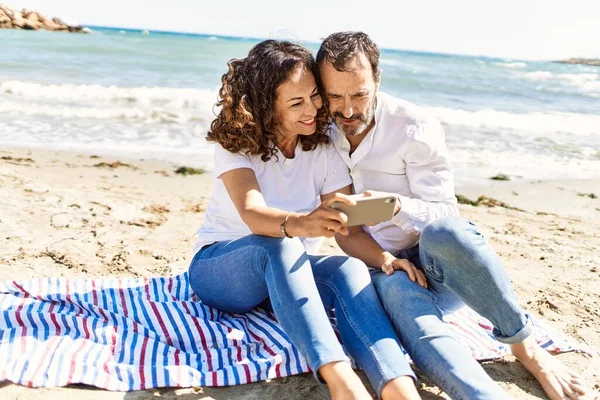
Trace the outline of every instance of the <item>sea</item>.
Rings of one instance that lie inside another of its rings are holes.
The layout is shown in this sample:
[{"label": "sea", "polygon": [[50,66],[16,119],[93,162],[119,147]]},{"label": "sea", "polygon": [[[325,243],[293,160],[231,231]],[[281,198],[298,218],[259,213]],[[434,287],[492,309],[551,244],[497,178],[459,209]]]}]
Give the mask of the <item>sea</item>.
[{"label": "sea", "polygon": [[[214,147],[204,138],[216,111],[215,104],[222,74],[226,72],[228,59],[243,57],[260,39],[91,27],[90,35],[39,31],[0,30],[0,147],[19,147],[66,150],[113,157],[166,160],[177,164],[212,169]],[[481,184],[498,174],[505,174],[513,180],[596,179],[600,177],[600,67],[561,64],[548,61],[534,61],[381,49],[382,81],[381,90],[424,107],[439,119],[444,126],[452,164],[459,185]],[[316,54],[319,43],[303,43]]]}]

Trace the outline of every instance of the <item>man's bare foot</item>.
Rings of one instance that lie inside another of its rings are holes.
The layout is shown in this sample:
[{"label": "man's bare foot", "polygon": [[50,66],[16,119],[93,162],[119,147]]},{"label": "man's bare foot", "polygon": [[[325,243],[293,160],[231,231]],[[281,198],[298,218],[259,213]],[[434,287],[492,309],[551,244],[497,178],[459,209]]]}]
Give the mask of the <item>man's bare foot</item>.
[{"label": "man's bare foot", "polygon": [[329,389],[332,400],[372,400],[372,396],[368,392],[360,379],[351,367],[349,363],[345,362],[333,362],[324,365],[319,368],[319,373],[326,382]]},{"label": "man's bare foot", "polygon": [[534,338],[531,336],[520,343],[511,345],[511,350],[513,354],[538,381],[546,393],[551,400],[574,399],[581,399],[589,391],[582,377],[572,372],[563,364],[538,345]]}]

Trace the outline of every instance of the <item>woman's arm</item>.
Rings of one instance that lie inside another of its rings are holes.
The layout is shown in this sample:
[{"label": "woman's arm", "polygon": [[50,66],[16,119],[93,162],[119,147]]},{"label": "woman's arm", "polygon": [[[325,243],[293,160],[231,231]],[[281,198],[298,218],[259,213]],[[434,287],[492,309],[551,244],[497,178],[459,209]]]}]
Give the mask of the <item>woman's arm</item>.
[{"label": "woman's arm", "polygon": [[341,201],[350,205],[355,203],[348,196],[334,193],[328,195],[328,200],[308,214],[294,212],[268,207],[262,194],[254,171],[248,168],[238,168],[225,172],[220,176],[239,214],[244,222],[254,234],[276,237],[282,237],[281,225],[287,215],[288,218],[284,228],[289,236],[317,237],[321,236],[332,237],[337,233],[346,234],[346,229],[344,225],[347,220],[345,214],[328,206],[334,201]]},{"label": "woman's arm", "polygon": [[402,270],[406,272],[411,280],[418,283],[423,287],[427,287],[427,283],[425,275],[408,260],[397,258],[389,252],[384,250],[371,236],[364,231],[361,226],[348,227],[348,235],[335,235],[336,241],[343,251],[350,256],[357,258],[361,260],[370,267],[383,270],[387,275],[391,275],[395,270]]},{"label": "woman's arm", "polygon": [[[408,274],[410,279],[419,283],[422,287],[427,287],[426,279],[423,273],[407,260],[398,258],[386,251],[368,234],[362,228],[362,226],[354,226],[346,228],[348,232],[346,235],[336,234],[335,237],[336,241],[342,250],[350,256],[360,259],[367,265],[373,268],[382,269],[388,276],[396,270],[403,270]],[[340,189],[339,193],[344,194],[350,194],[350,186]],[[327,196],[322,196],[322,200],[327,198]]]}]

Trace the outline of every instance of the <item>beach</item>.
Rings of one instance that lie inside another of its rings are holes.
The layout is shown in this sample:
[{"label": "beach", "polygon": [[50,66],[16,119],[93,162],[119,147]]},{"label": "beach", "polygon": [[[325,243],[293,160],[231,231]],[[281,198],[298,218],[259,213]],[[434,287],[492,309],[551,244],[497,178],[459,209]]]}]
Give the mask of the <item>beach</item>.
[{"label": "beach", "polygon": [[[90,35],[70,35],[47,31],[1,30],[3,56],[0,65],[0,281],[48,277],[82,278],[174,276],[188,270],[196,230],[201,226],[212,191],[213,146],[204,139],[216,112],[219,85],[229,59],[243,57],[258,40],[253,38],[99,27],[90,27]],[[591,353],[570,353],[556,356],[586,377],[596,392],[600,391],[600,220],[600,117],[597,106],[600,95],[600,76],[597,67],[527,60],[388,49],[381,49],[382,91],[416,104],[443,123],[462,216],[476,222],[505,262],[521,304],[526,310],[589,349]],[[126,393],[109,392],[79,385],[67,388],[30,389],[6,382],[0,384],[0,399],[62,399],[70,395],[83,399],[193,398],[212,399],[327,399],[327,390],[308,374],[261,383],[224,388],[159,389]],[[483,364],[486,370],[517,399],[544,398],[541,387],[519,364],[509,358]],[[420,377],[419,386],[424,399],[445,398],[441,391]],[[188,175],[175,172],[182,166],[202,169],[205,173]],[[331,239],[321,249],[326,254],[342,253]],[[302,43],[315,53],[320,43]]]},{"label": "beach", "polygon": [[[190,261],[195,231],[202,223],[212,189],[211,174],[184,175],[174,172],[182,166],[171,162],[108,157],[87,153],[1,146],[0,154],[0,280],[18,280],[57,276],[71,278],[116,276],[125,277],[171,276],[185,271]],[[589,348],[592,355],[579,352],[558,355],[560,360],[584,376],[596,392],[600,391],[600,283],[600,179],[566,180],[513,179],[509,181],[480,181],[479,185],[458,186],[456,192],[473,201],[482,195],[495,199],[495,207],[460,204],[461,215],[477,224],[504,260],[521,305],[530,313]],[[126,393],[103,391],[84,386],[64,388],[32,389],[5,382],[0,384],[0,399],[62,399],[68,396],[84,399],[194,398],[201,399],[326,399],[327,391],[310,374],[272,381],[227,388],[160,389]],[[545,398],[541,387],[511,356],[501,360],[484,363],[484,367],[498,383],[517,399]],[[420,379],[419,386],[424,399],[446,398],[439,389]],[[341,254],[339,248],[330,239],[322,249],[325,254]]]}]

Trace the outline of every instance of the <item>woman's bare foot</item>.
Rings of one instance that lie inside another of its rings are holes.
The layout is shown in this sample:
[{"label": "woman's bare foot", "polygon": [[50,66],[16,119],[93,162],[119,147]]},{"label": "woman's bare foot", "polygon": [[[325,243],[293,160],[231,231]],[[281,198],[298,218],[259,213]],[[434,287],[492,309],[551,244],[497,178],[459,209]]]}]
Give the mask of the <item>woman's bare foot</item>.
[{"label": "woman's bare foot", "polygon": [[387,382],[382,391],[381,396],[382,400],[417,400],[421,398],[415,386],[414,381],[411,377],[407,376],[403,376]]},{"label": "woman's bare foot", "polygon": [[546,393],[551,400],[574,399],[580,399],[589,391],[582,377],[572,372],[563,364],[538,345],[534,338],[531,336],[520,343],[511,345],[511,350],[513,354],[538,381]]},{"label": "woman's bare foot", "polygon": [[332,400],[372,400],[372,396],[368,392],[359,378],[347,362],[333,362],[324,365],[319,368],[319,373],[326,383],[329,389]]}]

